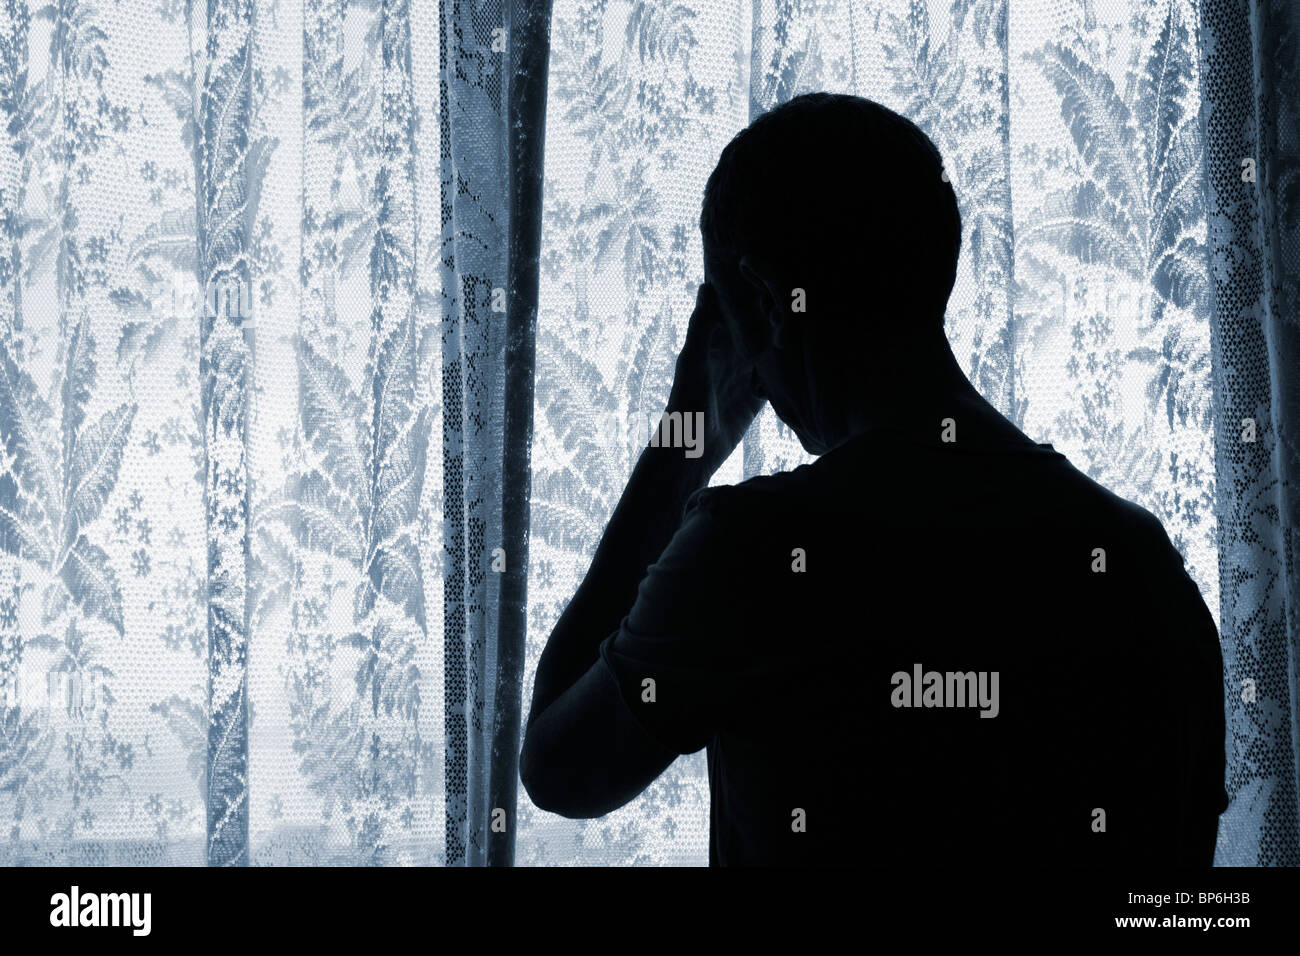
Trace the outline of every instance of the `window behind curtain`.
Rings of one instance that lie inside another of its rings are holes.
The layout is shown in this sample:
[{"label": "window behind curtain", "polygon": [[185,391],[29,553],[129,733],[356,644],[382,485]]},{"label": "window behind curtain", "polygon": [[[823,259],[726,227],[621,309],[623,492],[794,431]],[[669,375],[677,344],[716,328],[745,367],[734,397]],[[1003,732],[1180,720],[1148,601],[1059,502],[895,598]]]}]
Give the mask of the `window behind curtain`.
[{"label": "window behind curtain", "polygon": [[[1145,0],[1014,5],[1009,18],[1004,0],[848,2],[588,3],[560,0],[554,10],[547,119],[542,276],[538,330],[527,694],[541,647],[586,568],[646,436],[646,422],[661,412],[702,271],[698,215],[703,186],[723,145],[756,114],[799,93],[822,89],[871,97],[918,122],[942,151],[965,220],[962,258],[946,321],[955,354],[982,393],[1036,441],[1051,443],[1084,472],[1159,516],[1217,617],[1210,371],[1194,3]],[[519,863],[706,864],[709,788],[703,752],[677,760],[638,800],[598,821],[570,821],[538,811],[520,794]],[[810,459],[768,408],[715,483],[791,468]]]}]

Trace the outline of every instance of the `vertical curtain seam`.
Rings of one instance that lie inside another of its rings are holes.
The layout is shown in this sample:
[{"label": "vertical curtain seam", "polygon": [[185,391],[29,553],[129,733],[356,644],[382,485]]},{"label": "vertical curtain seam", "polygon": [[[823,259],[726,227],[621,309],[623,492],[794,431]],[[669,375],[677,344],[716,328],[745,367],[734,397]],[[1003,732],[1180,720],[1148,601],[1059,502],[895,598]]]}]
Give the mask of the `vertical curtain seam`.
[{"label": "vertical curtain seam", "polygon": [[501,545],[507,561],[498,592],[496,667],[491,733],[488,812],[493,818],[500,809],[504,814],[504,830],[489,825],[486,863],[490,866],[513,866],[516,845],[518,770],[522,713],[522,684],[527,633],[527,598],[531,479],[530,467],[535,375],[535,336],[539,299],[542,195],[551,0],[514,0],[508,4],[510,51],[508,102],[507,173],[510,181],[507,297],[503,416]]}]

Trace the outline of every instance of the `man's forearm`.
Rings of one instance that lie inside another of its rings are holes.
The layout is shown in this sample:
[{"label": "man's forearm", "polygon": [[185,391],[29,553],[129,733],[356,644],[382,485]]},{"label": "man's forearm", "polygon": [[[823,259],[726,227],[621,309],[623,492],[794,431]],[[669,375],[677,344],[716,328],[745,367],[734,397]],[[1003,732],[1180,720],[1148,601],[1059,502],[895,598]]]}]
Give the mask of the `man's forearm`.
[{"label": "man's forearm", "polygon": [[648,567],[658,559],[680,525],[685,504],[691,494],[708,483],[709,477],[699,459],[687,459],[680,448],[647,447],[642,453],[597,548],[590,569],[551,634],[537,667],[529,722],[580,678],[597,658],[600,643],[615,630],[632,607],[640,583]]}]

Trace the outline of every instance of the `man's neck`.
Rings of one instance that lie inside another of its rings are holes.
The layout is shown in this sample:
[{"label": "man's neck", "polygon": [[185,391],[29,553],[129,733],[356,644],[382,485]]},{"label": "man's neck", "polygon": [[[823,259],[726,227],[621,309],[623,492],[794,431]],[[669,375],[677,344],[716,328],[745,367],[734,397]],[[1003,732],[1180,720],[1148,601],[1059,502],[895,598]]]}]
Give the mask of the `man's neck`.
[{"label": "man's neck", "polygon": [[1030,441],[1016,426],[985,400],[963,373],[946,346],[942,354],[930,357],[927,362],[892,367],[889,371],[873,377],[867,400],[848,412],[844,425],[845,441],[867,431],[889,428],[932,440],[946,437],[956,443],[992,444],[1021,443]]}]

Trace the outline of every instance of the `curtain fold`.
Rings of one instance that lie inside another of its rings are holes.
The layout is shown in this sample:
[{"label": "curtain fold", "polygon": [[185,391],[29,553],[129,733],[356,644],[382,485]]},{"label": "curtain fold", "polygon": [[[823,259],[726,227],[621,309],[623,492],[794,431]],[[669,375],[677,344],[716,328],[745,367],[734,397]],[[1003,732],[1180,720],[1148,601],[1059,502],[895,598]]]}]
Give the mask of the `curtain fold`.
[{"label": "curtain fold", "polygon": [[0,441],[0,863],[507,864],[512,860],[524,623],[541,147],[549,7],[545,2],[308,1],[298,6],[231,0],[125,8],[70,0],[34,7],[10,0],[0,5],[0,229]]},{"label": "curtain fold", "polygon": [[1300,236],[1300,10],[1291,2],[1204,0],[1201,17],[1203,99],[1213,340],[1221,627],[1225,651],[1230,806],[1220,822],[1218,865],[1300,865],[1300,564]]},{"label": "curtain fold", "polygon": [[481,411],[498,393],[503,327],[493,319],[494,291],[503,287],[507,267],[506,222],[494,212],[507,189],[504,91],[502,82],[489,83],[491,51],[484,46],[486,19],[477,23],[474,5],[451,2],[441,9],[439,48],[446,71],[440,110],[442,141],[442,427],[444,570],[443,640],[446,807],[445,859],[448,865],[481,863],[486,851],[483,760],[486,749],[484,718],[489,692],[488,603],[496,578],[489,579],[484,559],[500,535],[499,514],[492,505],[499,497],[500,423]]},{"label": "curtain fold", "polygon": [[[200,410],[205,468],[203,492],[207,548],[207,860],[210,865],[239,865],[249,862],[247,679],[249,633],[250,481],[246,448],[253,330],[237,307],[200,310]],[[250,236],[257,219],[258,162],[268,147],[266,139],[255,137],[252,121],[254,7],[246,0],[216,0],[205,9],[210,60],[203,75],[195,156],[195,258],[198,289],[247,289],[252,275],[249,259]],[[66,428],[63,441],[75,441],[74,428]]]},{"label": "curtain fold", "polygon": [[509,865],[513,862],[528,552],[529,452],[531,439],[533,356],[540,232],[540,192],[549,2],[507,2],[491,4],[446,3],[440,25],[445,87],[441,104],[443,207],[443,277],[442,370],[445,567],[444,670],[447,799],[446,863]]},{"label": "curtain fold", "polygon": [[512,866],[515,858],[519,758],[522,736],[522,691],[527,629],[527,596],[531,486],[531,454],[542,217],[543,162],[551,0],[511,3],[508,13],[511,34],[508,145],[510,188],[509,282],[504,363],[502,541],[504,566],[497,606],[497,660],[487,804],[502,823],[490,826],[487,865]]}]

